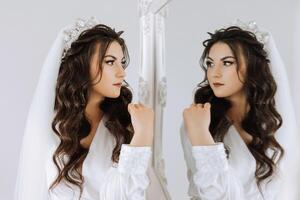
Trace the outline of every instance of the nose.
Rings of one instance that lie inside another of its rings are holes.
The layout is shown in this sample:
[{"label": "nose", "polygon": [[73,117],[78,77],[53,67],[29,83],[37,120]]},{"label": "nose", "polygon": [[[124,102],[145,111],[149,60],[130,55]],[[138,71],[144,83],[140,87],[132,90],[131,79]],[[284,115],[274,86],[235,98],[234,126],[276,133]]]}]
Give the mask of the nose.
[{"label": "nose", "polygon": [[216,65],[213,69],[213,77],[217,78],[222,77],[222,67],[220,65]]},{"label": "nose", "polygon": [[122,64],[119,64],[118,67],[116,75],[118,78],[124,78],[126,75],[124,67],[123,68]]}]

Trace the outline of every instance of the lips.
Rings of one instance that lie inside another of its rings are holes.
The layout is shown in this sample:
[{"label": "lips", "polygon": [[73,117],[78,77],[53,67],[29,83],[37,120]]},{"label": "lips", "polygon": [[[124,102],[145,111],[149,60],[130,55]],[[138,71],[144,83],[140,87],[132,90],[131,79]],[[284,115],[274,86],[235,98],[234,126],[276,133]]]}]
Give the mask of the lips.
[{"label": "lips", "polygon": [[121,87],[122,85],[122,83],[117,83],[113,84],[114,86]]},{"label": "lips", "polygon": [[217,87],[225,85],[224,84],[216,82],[217,83],[213,83],[214,86]]}]

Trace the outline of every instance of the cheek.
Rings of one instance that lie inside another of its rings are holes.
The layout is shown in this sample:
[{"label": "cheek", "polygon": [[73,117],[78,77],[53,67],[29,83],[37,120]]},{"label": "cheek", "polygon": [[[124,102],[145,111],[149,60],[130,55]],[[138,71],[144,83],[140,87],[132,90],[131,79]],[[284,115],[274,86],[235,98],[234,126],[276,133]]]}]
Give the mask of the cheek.
[{"label": "cheek", "polygon": [[94,91],[95,91],[103,96],[107,97],[114,98],[118,97],[120,94],[120,88],[112,85],[116,82],[114,75],[115,74],[113,69],[107,68],[104,67],[103,70],[101,79],[97,84],[93,86]]},{"label": "cheek", "polygon": [[207,70],[206,72],[206,76],[209,83],[211,82],[211,75],[210,70]]},{"label": "cheek", "polygon": [[103,68],[102,79],[101,81],[103,85],[109,85],[113,84],[114,74],[114,73],[113,69],[109,66],[106,66]]},{"label": "cheek", "polygon": [[243,80],[243,75],[241,74],[238,75],[235,69],[234,71],[232,71],[228,74],[227,79],[228,82],[232,89],[233,90],[238,91],[236,90],[240,90],[243,86],[244,85]]},{"label": "cheek", "polygon": [[237,68],[230,68],[226,70],[225,69],[224,73],[226,77],[227,81],[233,82],[234,84],[238,83],[242,83],[241,82],[243,78],[243,77],[240,73],[240,71],[238,75],[238,73],[236,69]]},{"label": "cheek", "polygon": [[97,79],[98,81],[96,85],[94,86],[97,88],[99,89],[97,90],[104,90],[102,89],[106,90],[104,89],[109,85],[110,79],[110,75],[105,68],[104,68],[101,74],[98,75]]}]

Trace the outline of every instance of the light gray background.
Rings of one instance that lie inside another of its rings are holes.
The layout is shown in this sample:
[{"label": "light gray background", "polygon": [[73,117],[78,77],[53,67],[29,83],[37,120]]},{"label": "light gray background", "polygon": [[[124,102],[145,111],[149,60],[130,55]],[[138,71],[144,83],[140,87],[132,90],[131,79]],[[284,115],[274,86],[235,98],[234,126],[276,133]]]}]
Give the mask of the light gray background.
[{"label": "light gray background", "polygon": [[[1,26],[0,45],[1,70],[0,75],[0,89],[1,93],[0,104],[0,128],[0,153],[2,157],[0,163],[0,199],[12,199],[20,148],[26,117],[43,62],[48,51],[59,30],[66,25],[71,23],[78,17],[96,16],[102,22],[125,32],[124,36],[130,52],[131,63],[127,71],[127,79],[135,92],[136,99],[137,88],[139,45],[137,0],[118,1],[114,0],[107,1],[99,0],[88,1],[70,0],[60,1],[56,0],[48,1],[29,0],[25,2],[12,0],[0,2],[0,22]],[[202,49],[202,41],[207,38],[206,32],[213,31],[221,26],[238,18],[245,21],[256,20],[258,24],[266,28],[272,32],[284,61],[287,67],[295,101],[299,102],[300,98],[296,91],[300,81],[298,77],[300,70],[298,58],[300,54],[299,47],[300,39],[295,36],[300,34],[300,4],[295,0],[259,0],[243,1],[233,0],[223,1],[213,0],[209,1],[191,0],[173,0],[169,6],[169,15],[166,20],[166,50],[168,93],[164,121],[164,154],[166,165],[166,173],[168,180],[170,193],[174,200],[187,199],[186,193],[188,184],[186,178],[186,170],[179,138],[179,127],[182,119],[181,115],[183,108],[191,103],[193,91],[197,83],[202,79],[203,75],[198,63]],[[297,103],[296,108],[298,114],[300,110]]]},{"label": "light gray background", "polygon": [[125,32],[123,36],[127,43],[130,52],[131,60],[130,66],[127,69],[127,79],[134,91],[137,91],[138,61],[138,30],[139,28],[138,23],[137,0],[124,1],[112,0],[107,1],[91,0],[86,1],[72,0],[58,1],[60,0],[42,1],[35,0],[21,1],[11,0],[11,1],[0,1],[0,17],[1,31],[0,42],[1,70],[0,75],[1,99],[0,108],[1,112],[0,119],[1,126],[0,147],[1,158],[0,163],[0,199],[7,200],[13,199],[13,194],[20,147],[22,139],[25,122],[29,108],[39,76],[40,70],[49,49],[60,29],[69,24],[73,23],[76,18],[82,17],[87,18],[93,15],[102,22]]}]

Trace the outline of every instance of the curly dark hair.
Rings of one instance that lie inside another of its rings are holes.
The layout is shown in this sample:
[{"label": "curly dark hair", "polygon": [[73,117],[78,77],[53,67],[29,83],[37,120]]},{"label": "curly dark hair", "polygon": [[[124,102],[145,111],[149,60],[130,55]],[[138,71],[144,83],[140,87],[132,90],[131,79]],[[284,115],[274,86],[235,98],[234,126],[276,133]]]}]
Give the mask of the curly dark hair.
[{"label": "curly dark hair", "polygon": [[[120,36],[123,32],[117,32],[113,29],[105,25],[99,24],[87,30],[83,31],[75,42],[73,42],[70,48],[66,53],[61,63],[56,84],[56,90],[54,110],[55,114],[52,124],[52,128],[54,132],[60,139],[60,143],[53,155],[53,160],[58,170],[58,175],[56,179],[52,184],[49,189],[53,189],[57,184],[64,180],[74,185],[79,187],[81,195],[84,178],[81,173],[80,169],[87,155],[89,150],[81,146],[80,140],[88,136],[91,130],[91,124],[85,114],[85,109],[87,105],[89,93],[93,84],[90,75],[91,58],[99,46],[98,63],[102,63],[106,52],[109,46],[113,42],[118,42],[122,48],[126,61],[123,67],[127,67],[129,62],[129,57],[126,45],[124,41]],[[132,91],[128,88],[128,84],[125,80],[126,85],[121,88],[120,96],[116,98],[106,98],[99,104],[99,108],[107,118],[105,126],[114,137],[116,141],[112,154],[111,160],[118,163],[121,145],[130,143],[133,136],[133,130],[130,115],[127,109],[128,104],[132,101]],[[99,69],[98,74],[103,70]],[[102,68],[102,64],[100,64],[99,68]]]},{"label": "curly dark hair", "polygon": [[[224,98],[220,98],[215,96],[213,91],[209,84],[207,77],[207,68],[205,65],[205,60],[209,53],[213,45],[220,42],[228,45],[237,61],[237,73],[241,62],[241,56],[243,56],[246,62],[246,70],[244,83],[244,87],[247,101],[249,104],[250,109],[242,120],[241,125],[242,129],[251,135],[253,139],[247,146],[254,157],[256,161],[256,168],[255,175],[258,186],[264,180],[272,176],[275,171],[277,164],[284,154],[284,150],[274,136],[275,132],[279,129],[282,124],[282,120],[281,115],[276,111],[274,95],[278,89],[270,69],[268,57],[263,44],[258,41],[255,35],[251,32],[243,30],[235,26],[230,27],[218,30],[214,33],[208,33],[211,37],[203,42],[205,48],[200,60],[200,64],[205,73],[204,81],[200,82],[194,96],[194,103],[200,103],[211,102],[211,121],[209,129],[215,141],[222,142],[228,130],[232,123],[226,116],[227,111],[231,108],[231,103]],[[273,149],[273,154],[268,156],[267,149]]]}]

